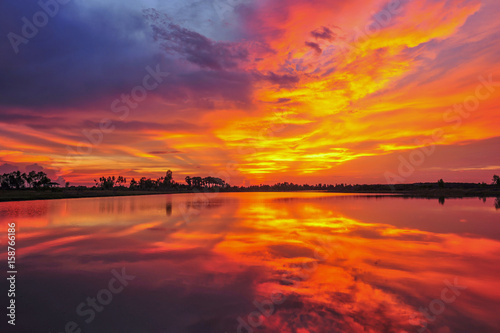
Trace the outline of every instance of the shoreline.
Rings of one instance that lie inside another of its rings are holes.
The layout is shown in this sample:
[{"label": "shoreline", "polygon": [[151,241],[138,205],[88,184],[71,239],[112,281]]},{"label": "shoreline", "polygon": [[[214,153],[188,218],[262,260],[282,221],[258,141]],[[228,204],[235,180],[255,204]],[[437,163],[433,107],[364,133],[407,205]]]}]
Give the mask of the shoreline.
[{"label": "shoreline", "polygon": [[[88,189],[84,190],[62,189],[54,190],[0,190],[0,202],[30,201],[41,200],[75,199],[82,198],[99,198],[127,196],[159,195],[166,194],[195,194],[204,192],[184,191],[162,191],[128,190],[104,190]],[[314,190],[313,192],[368,195],[369,194],[384,196],[411,198],[435,199],[468,198],[473,197],[477,198],[500,197],[500,188],[496,189],[479,189],[426,189],[404,190],[387,191],[382,190],[378,191],[374,190],[350,190],[346,191],[324,190]],[[244,193],[289,192],[312,192],[305,190],[275,191],[250,190],[248,189],[236,190],[226,190],[217,191],[207,191],[207,193]]]},{"label": "shoreline", "polygon": [[[5,202],[31,201],[42,200],[76,199],[87,198],[99,198],[129,196],[156,195],[169,194],[188,193],[190,192],[170,191],[160,191],[156,192],[148,191],[133,191],[93,190],[73,190],[66,191],[62,190],[56,191],[46,190],[42,191],[26,190],[18,190],[0,191],[0,203]],[[11,196],[7,195],[11,193]]]}]

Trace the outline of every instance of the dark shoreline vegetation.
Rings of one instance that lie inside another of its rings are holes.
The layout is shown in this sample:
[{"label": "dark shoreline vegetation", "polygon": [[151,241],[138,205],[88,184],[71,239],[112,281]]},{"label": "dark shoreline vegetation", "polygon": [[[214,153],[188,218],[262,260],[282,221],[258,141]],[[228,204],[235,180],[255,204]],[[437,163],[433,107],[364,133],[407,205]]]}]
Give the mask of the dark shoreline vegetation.
[{"label": "dark shoreline vegetation", "polygon": [[442,179],[434,183],[392,184],[355,185],[349,184],[318,184],[314,185],[290,183],[286,182],[273,185],[232,186],[220,178],[212,177],[185,177],[185,184],[174,182],[172,173],[169,169],[165,176],[157,179],[142,177],[138,181],[133,178],[128,183],[126,178],[120,176],[116,177],[112,176],[104,177],[94,180],[96,185],[91,187],[81,186],[71,186],[68,182],[63,189],[58,184],[53,182],[42,172],[21,173],[18,171],[0,176],[0,201],[15,201],[96,197],[127,196],[161,194],[186,193],[241,192],[283,192],[316,191],[332,193],[377,194],[413,198],[436,198],[443,204],[445,198],[479,197],[479,198],[496,197],[500,207],[500,176],[494,175],[492,184],[480,183],[445,183]]}]

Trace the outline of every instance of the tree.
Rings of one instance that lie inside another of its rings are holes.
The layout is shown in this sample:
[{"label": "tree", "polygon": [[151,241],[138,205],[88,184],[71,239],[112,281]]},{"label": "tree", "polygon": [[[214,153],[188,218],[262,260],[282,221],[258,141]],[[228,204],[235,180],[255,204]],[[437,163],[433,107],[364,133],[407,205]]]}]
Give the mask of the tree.
[{"label": "tree", "polygon": [[198,188],[202,186],[202,183],[203,181],[201,177],[193,177],[191,178],[193,186],[194,187]]},{"label": "tree", "polygon": [[37,172],[34,178],[34,182],[33,183],[35,188],[39,188],[48,187],[51,182],[51,181],[44,172]]},{"label": "tree", "polygon": [[142,177],[139,182],[139,188],[145,190],[151,190],[157,187],[158,183],[156,180],[152,180],[151,178]]},{"label": "tree", "polygon": [[116,180],[116,185],[118,186],[122,186],[126,184],[127,182],[126,178],[122,177],[123,176],[118,176],[118,178]]},{"label": "tree", "polygon": [[493,184],[498,185],[500,185],[500,177],[498,175],[494,175],[492,181],[493,179]]},{"label": "tree", "polygon": [[108,176],[107,178],[103,176],[99,178],[99,182],[96,181],[96,186],[100,187],[102,189],[108,190],[113,188],[116,180],[115,176]]},{"label": "tree", "polygon": [[27,183],[29,188],[33,187],[32,186],[33,180],[33,176],[31,175],[35,172],[33,171],[29,173],[28,174],[24,173],[22,175],[23,180]]},{"label": "tree", "polygon": [[187,182],[188,187],[191,187],[191,178],[190,176],[186,176],[185,178],[186,184]]},{"label": "tree", "polygon": [[217,178],[214,178],[214,181],[216,185],[223,187],[225,186],[225,181],[223,179],[219,178],[215,177]]},{"label": "tree", "polygon": [[15,171],[10,173],[5,173],[0,176],[0,187],[3,189],[20,189],[25,188],[27,184],[28,187],[37,189],[41,187],[49,187],[54,184],[51,181],[44,172],[38,172],[32,171],[27,174],[19,171]]},{"label": "tree", "polygon": [[173,183],[173,172],[170,170],[168,170],[165,177],[160,179],[159,181],[163,184],[164,187],[168,188],[172,187]]},{"label": "tree", "polygon": [[3,189],[10,189],[10,187],[8,179],[8,175],[9,174],[5,173],[1,176],[0,177],[0,188]]},{"label": "tree", "polygon": [[204,186],[208,186],[209,188],[212,186],[210,186],[212,183],[212,177],[204,177],[202,180],[202,185]]},{"label": "tree", "polygon": [[25,187],[25,182],[23,178],[23,176],[20,171],[17,171],[10,173],[8,177],[8,181],[10,186],[10,188],[20,189]]},{"label": "tree", "polygon": [[444,188],[444,184],[445,184],[443,180],[444,179],[439,179],[437,183],[440,188]]}]

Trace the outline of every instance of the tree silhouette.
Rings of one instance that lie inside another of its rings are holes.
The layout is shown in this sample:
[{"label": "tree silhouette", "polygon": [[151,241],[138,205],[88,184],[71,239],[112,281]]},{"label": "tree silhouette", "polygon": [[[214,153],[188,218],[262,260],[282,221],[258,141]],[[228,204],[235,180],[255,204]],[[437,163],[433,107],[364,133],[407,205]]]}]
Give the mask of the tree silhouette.
[{"label": "tree silhouette", "polygon": [[127,182],[126,178],[122,177],[123,176],[118,176],[118,178],[116,180],[116,185],[118,186],[122,186],[126,184]]},{"label": "tree silhouette", "polygon": [[[32,178],[31,173],[25,174],[27,173],[23,173],[22,176],[23,179],[27,184],[30,189],[32,186],[33,180],[33,176]],[[31,172],[34,173],[34,171]]]},{"label": "tree silhouette", "polygon": [[48,187],[54,185],[44,172],[38,172],[32,171],[27,174],[19,171],[15,171],[8,174],[6,173],[0,176],[0,187],[3,189],[22,189],[26,187],[26,184],[30,188],[38,189]]},{"label": "tree silhouette", "polygon": [[47,187],[51,181],[44,172],[39,172],[35,175],[33,183],[35,188],[40,188]]},{"label": "tree silhouette", "polygon": [[115,176],[108,176],[107,178],[103,176],[99,178],[99,182],[98,183],[95,179],[94,181],[96,182],[96,186],[102,188],[100,189],[108,190],[113,189],[116,180]]},{"label": "tree silhouette", "polygon": [[16,172],[11,173],[9,177],[9,180],[11,187],[15,187],[17,189],[24,188],[25,186],[24,180],[22,175],[20,171],[16,171]]},{"label": "tree silhouette", "polygon": [[500,185],[500,177],[498,175],[494,175],[492,181],[493,179],[493,184],[498,185]]},{"label": "tree silhouette", "polygon": [[164,178],[163,177],[158,180],[165,188],[171,188],[173,185],[173,174],[171,170],[168,170]]},{"label": "tree silhouette", "polygon": [[200,188],[202,185],[203,181],[201,177],[193,177],[191,178],[193,186],[193,187],[198,188]]}]

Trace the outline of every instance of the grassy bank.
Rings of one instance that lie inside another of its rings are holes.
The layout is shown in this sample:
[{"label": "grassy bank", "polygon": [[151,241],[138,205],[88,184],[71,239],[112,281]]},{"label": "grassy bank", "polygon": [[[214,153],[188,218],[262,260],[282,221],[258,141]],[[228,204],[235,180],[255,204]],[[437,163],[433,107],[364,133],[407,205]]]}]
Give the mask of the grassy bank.
[{"label": "grassy bank", "polygon": [[488,190],[480,189],[452,189],[448,190],[444,189],[433,189],[429,190],[411,191],[403,192],[400,194],[409,197],[439,198],[451,198],[474,197],[500,197],[500,189],[486,189]]},{"label": "grassy bank", "polygon": [[493,190],[471,189],[428,189],[420,189],[422,190],[390,191],[392,190],[371,191],[367,190],[351,191],[327,191],[333,193],[368,193],[391,194],[397,196],[420,198],[452,198],[475,197],[500,197],[500,190]]},{"label": "grassy bank", "polygon": [[111,190],[89,189],[82,190],[62,189],[49,189],[45,190],[0,190],[0,202],[13,201],[38,200],[60,199],[77,198],[107,197],[120,196],[154,195],[157,194],[184,193],[186,192],[158,191],[143,191],[139,190],[135,191],[129,190]]},{"label": "grassy bank", "polygon": [[337,189],[330,191],[340,193],[344,192],[355,193],[388,193],[408,197],[437,198],[451,198],[474,197],[500,197],[500,186],[496,185],[465,183],[446,183],[445,185],[441,186],[435,183],[416,183],[414,184],[398,184],[393,186],[389,185],[357,185],[349,186],[344,189]]},{"label": "grassy bank", "polygon": [[[451,198],[474,197],[500,197],[500,186],[483,185],[472,186],[468,184],[457,185],[444,188],[419,184],[405,184],[392,188],[386,185],[359,185],[351,186],[343,189],[327,190],[323,192],[338,193],[371,193],[390,194],[399,196],[421,198]],[[154,190],[150,191],[144,190],[115,189],[111,190],[105,190],[94,188],[59,188],[55,189],[35,190],[28,189],[18,190],[0,190],[0,202],[11,201],[40,200],[78,198],[149,195],[180,193],[193,193],[193,190],[184,189],[168,191]],[[299,192],[300,190],[293,189],[251,188],[243,188],[234,187],[219,191],[224,192]],[[200,191],[214,191],[208,189]]]}]

